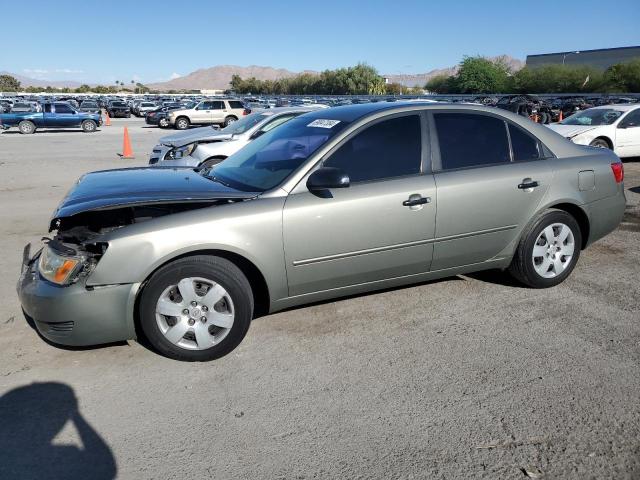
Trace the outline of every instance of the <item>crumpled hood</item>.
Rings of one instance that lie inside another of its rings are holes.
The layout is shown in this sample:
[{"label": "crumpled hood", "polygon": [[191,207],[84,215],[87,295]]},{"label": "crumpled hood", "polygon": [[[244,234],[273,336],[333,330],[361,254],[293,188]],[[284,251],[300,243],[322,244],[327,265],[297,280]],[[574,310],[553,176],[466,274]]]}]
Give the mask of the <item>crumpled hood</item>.
[{"label": "crumpled hood", "polygon": [[230,139],[233,135],[213,129],[209,126],[197,128],[183,131],[162,137],[159,142],[164,145],[176,147],[180,147],[197,141],[202,141],[225,140]]},{"label": "crumpled hood", "polygon": [[549,124],[548,127],[553,130],[565,137],[571,138],[575,136],[597,128],[597,126],[566,125],[560,124]]},{"label": "crumpled hood", "polygon": [[57,219],[93,210],[104,210],[127,206],[169,203],[201,202],[219,199],[240,199],[256,197],[257,193],[236,190],[204,177],[192,169],[162,168],[145,168],[131,168],[101,171],[89,173],[80,178],[76,184],[69,192],[54,212],[51,223],[52,227]]}]

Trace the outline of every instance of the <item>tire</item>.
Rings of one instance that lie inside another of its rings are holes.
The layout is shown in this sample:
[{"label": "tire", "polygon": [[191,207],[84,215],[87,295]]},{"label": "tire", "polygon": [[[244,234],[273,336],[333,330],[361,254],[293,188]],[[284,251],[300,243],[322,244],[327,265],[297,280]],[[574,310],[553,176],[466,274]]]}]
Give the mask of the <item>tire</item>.
[{"label": "tire", "polygon": [[540,112],[539,115],[540,116],[539,123],[544,124],[548,124],[549,122],[549,117],[548,113],[544,112]]},{"label": "tire", "polygon": [[126,118],[130,118],[131,117],[131,113],[127,113],[126,116]]},{"label": "tire", "polygon": [[565,211],[556,209],[550,209],[538,216],[522,235],[509,269],[509,273],[518,281],[532,288],[546,288],[556,286],[565,280],[572,272],[579,258],[582,244],[582,239],[580,227],[574,217]]},{"label": "tire", "polygon": [[[154,273],[142,292],[139,307],[140,326],[144,335],[153,348],[164,356],[181,361],[210,361],[228,354],[238,346],[247,333],[253,314],[253,296],[250,284],[239,268],[226,259],[207,255],[200,255],[177,260],[161,268]],[[210,293],[212,297],[202,296],[201,293]],[[162,315],[159,311],[176,315]]]},{"label": "tire", "polygon": [[207,159],[200,164],[199,167],[201,169],[209,168],[216,165],[220,163],[227,158],[225,157],[213,157]]},{"label": "tire", "polygon": [[589,145],[594,147],[610,149],[611,148],[609,144],[605,139],[601,138],[595,138]]},{"label": "tire", "polygon": [[158,125],[161,128],[165,128],[169,127],[169,123],[168,119],[164,118],[163,118],[159,120]]},{"label": "tire", "polygon": [[86,120],[82,122],[81,126],[83,131],[88,133],[92,133],[96,131],[97,127],[97,124],[92,120]]},{"label": "tire", "polygon": [[233,123],[238,120],[237,117],[233,116],[227,116],[225,119],[223,126],[226,127],[232,123]]},{"label": "tire", "polygon": [[36,128],[34,123],[25,119],[18,124],[18,128],[21,134],[32,134],[35,132]]},{"label": "tire", "polygon": [[177,118],[174,125],[176,129],[181,130],[185,130],[189,128],[190,124],[190,120],[186,117],[181,117]]}]

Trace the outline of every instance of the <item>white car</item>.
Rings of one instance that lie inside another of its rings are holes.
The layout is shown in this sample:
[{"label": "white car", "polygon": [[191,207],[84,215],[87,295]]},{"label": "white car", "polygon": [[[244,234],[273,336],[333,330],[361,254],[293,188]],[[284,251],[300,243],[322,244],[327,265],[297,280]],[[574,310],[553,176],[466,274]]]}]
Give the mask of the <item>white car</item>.
[{"label": "white car", "polygon": [[611,149],[620,157],[629,157],[640,156],[640,104],[623,104],[621,105],[609,105],[596,107],[577,112],[559,123],[547,125],[548,127],[575,143],[578,144]]},{"label": "white car", "polygon": [[214,130],[210,127],[203,127],[179,132],[173,135],[162,137],[159,144],[154,147],[149,161],[150,165],[161,167],[210,167],[220,162],[235,153],[253,140],[272,129],[302,114],[317,110],[318,106],[302,106],[298,107],[281,107],[255,112],[228,126],[221,130]]}]

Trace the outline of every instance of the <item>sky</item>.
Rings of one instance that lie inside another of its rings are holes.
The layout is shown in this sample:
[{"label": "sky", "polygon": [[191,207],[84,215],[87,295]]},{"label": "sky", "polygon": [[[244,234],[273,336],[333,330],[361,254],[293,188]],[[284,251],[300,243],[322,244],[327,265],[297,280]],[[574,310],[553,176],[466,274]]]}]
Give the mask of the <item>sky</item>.
[{"label": "sky", "polygon": [[76,80],[81,82],[111,84],[117,80],[149,83],[166,80],[215,65],[257,65],[288,69],[292,71],[333,69],[365,62],[377,68],[381,74],[418,73],[454,65],[466,55],[495,56],[505,54],[524,60],[527,54],[545,53],[640,45],[640,1],[545,0],[531,1],[518,0],[452,1],[407,0],[317,1],[261,0],[211,1],[119,0],[84,1],[66,0],[31,0],[27,2],[0,0],[0,16],[11,21],[2,21],[2,42],[0,46],[0,70],[43,80]]}]

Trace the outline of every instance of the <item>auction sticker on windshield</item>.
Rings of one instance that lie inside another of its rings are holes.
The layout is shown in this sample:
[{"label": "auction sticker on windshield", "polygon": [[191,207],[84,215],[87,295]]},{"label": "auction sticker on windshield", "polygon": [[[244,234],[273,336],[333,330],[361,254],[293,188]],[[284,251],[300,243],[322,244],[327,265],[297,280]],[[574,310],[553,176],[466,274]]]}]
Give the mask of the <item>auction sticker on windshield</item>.
[{"label": "auction sticker on windshield", "polygon": [[340,123],[340,121],[338,120],[322,119],[316,119],[307,125],[307,127],[312,127],[325,128],[329,129]]}]

